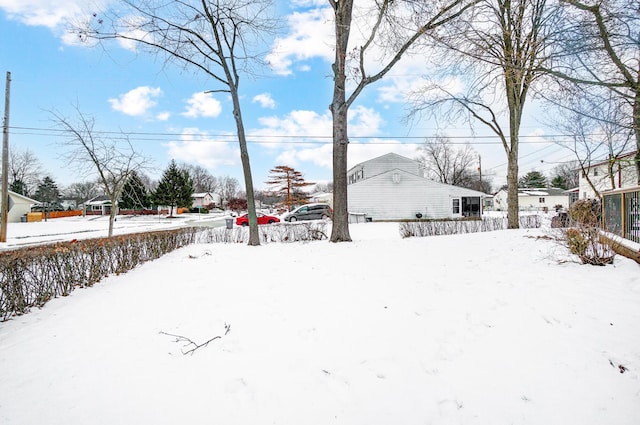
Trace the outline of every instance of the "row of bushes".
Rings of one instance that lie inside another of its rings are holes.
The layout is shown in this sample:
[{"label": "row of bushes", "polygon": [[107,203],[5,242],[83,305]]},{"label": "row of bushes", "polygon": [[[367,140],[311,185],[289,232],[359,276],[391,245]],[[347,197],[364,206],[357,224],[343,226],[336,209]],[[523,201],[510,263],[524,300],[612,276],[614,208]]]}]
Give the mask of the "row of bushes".
[{"label": "row of bushes", "polygon": [[[403,238],[412,237],[421,237],[469,233],[486,232],[507,229],[507,217],[486,217],[479,220],[469,220],[461,219],[453,220],[449,219],[435,220],[427,220],[409,221],[400,223],[400,233]],[[519,217],[519,222],[520,228],[539,228],[541,225],[541,219],[539,215],[524,215]]]},{"label": "row of bushes", "polygon": [[103,238],[59,243],[27,248],[0,253],[0,320],[5,320],[13,315],[26,313],[31,307],[40,306],[55,297],[68,295],[75,287],[91,286],[110,274],[126,272],[147,261],[159,258],[165,254],[195,241],[197,228],[182,228],[172,230],[123,235],[110,238]]},{"label": "row of bushes", "polygon": [[[327,222],[323,220],[304,223],[279,223],[268,225],[263,225],[258,227],[261,243],[282,242],[306,242],[327,239]],[[249,228],[246,226],[236,226],[231,229],[223,228],[208,228],[198,233],[196,240],[199,243],[248,243],[249,237]]]}]

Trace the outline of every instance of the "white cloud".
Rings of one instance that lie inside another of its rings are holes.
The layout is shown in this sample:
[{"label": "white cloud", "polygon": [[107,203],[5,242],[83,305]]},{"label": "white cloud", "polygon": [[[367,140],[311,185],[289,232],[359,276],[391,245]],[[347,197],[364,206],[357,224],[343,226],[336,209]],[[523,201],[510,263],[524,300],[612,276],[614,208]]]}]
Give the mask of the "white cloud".
[{"label": "white cloud", "polygon": [[[319,114],[313,111],[303,110],[295,110],[283,117],[274,116],[261,118],[260,122],[264,127],[258,130],[253,130],[250,134],[262,136],[258,140],[265,142],[263,146],[273,150],[278,149],[282,150],[275,159],[279,163],[284,163],[291,166],[298,166],[303,163],[311,163],[321,167],[332,168],[332,118],[330,112]],[[349,134],[353,137],[375,137],[380,135],[383,121],[379,113],[373,109],[362,106],[352,107],[349,113]],[[354,139],[349,147],[361,144],[358,139]],[[382,145],[378,151],[384,150],[389,148]]]},{"label": "white cloud", "polygon": [[154,99],[162,95],[162,92],[160,88],[154,88],[146,86],[142,86],[131,90],[125,94],[121,95],[116,99],[112,98],[108,100],[113,109],[121,112],[127,115],[134,116],[141,116],[146,114],[148,110],[155,106],[157,103]]},{"label": "white cloud", "polygon": [[216,118],[221,113],[222,109],[221,103],[213,97],[212,93],[198,92],[192,95],[187,101],[188,106],[186,112],[182,113],[182,115],[190,118],[207,117]]},{"label": "white cloud", "polygon": [[82,15],[82,6],[86,6],[86,0],[0,0],[0,9],[5,11],[9,19],[15,20],[31,26],[44,26],[51,29],[58,28],[66,22],[74,18]]},{"label": "white cloud", "polygon": [[[209,169],[214,169],[221,166],[236,166],[240,157],[239,150],[234,147],[237,143],[233,141],[227,141],[220,138],[213,137],[204,132],[199,131],[197,128],[187,128],[182,131],[182,135],[180,140],[170,142],[164,145],[168,151],[168,157],[188,163],[201,165]],[[233,135],[230,135],[229,140],[233,140]]]},{"label": "white cloud", "polygon": [[288,36],[283,38],[278,38],[274,41],[271,51],[265,58],[276,74],[287,75],[292,74],[291,67],[294,61],[302,61],[317,57],[321,57],[328,61],[333,60],[333,45],[334,33],[332,11],[331,7],[324,7],[301,12],[295,12],[287,17],[290,32]]},{"label": "white cloud", "polygon": [[252,99],[252,103],[258,103],[264,108],[274,109],[276,106],[276,104],[270,93],[264,93],[257,95]]},{"label": "white cloud", "polygon": [[165,112],[158,113],[155,118],[159,121],[168,121],[171,115],[171,113],[167,111],[163,111]]}]

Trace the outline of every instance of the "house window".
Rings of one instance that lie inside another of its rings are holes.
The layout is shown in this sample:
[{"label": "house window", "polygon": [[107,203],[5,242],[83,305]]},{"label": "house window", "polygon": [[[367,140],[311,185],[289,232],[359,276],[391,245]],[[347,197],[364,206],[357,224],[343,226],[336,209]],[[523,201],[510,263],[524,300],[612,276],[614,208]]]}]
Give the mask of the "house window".
[{"label": "house window", "polygon": [[594,168],[593,173],[594,176],[598,176],[598,169],[596,168]]},{"label": "house window", "polygon": [[539,203],[545,203],[545,199],[544,197],[540,197],[539,199]]},{"label": "house window", "polygon": [[456,214],[460,214],[460,199],[456,198],[452,200],[452,213],[458,215]]}]

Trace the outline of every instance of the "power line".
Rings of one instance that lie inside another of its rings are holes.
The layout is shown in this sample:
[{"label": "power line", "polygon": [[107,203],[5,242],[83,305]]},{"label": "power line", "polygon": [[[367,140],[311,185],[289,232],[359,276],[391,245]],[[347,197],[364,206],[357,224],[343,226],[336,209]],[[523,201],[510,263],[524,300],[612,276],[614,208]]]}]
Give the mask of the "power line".
[{"label": "power line", "polygon": [[[237,135],[231,134],[202,132],[198,133],[178,132],[131,132],[127,133],[110,131],[93,131],[95,135],[113,136],[117,139],[153,142],[172,141],[176,138],[188,141],[198,141],[208,143],[227,143],[237,141]],[[279,134],[266,135],[262,134],[247,134],[247,143],[262,144],[327,144],[332,143],[332,135],[301,135]],[[350,140],[377,140],[366,143],[375,145],[396,144],[395,140],[420,140],[412,142],[405,142],[401,144],[410,144],[421,145],[428,136],[350,136]],[[9,127],[10,134],[49,137],[66,137],[66,130],[52,129],[33,127],[15,127]],[[470,143],[478,145],[502,145],[502,141],[495,135],[468,135],[466,136],[446,136],[450,139],[455,139],[450,144],[465,144]],[[540,135],[520,135],[521,144],[542,144],[553,143],[560,144],[573,143],[573,140],[561,140],[567,135],[545,135],[544,138],[551,138],[555,140],[542,140]],[[267,140],[269,139],[304,139],[291,142],[284,142],[280,140]]]}]

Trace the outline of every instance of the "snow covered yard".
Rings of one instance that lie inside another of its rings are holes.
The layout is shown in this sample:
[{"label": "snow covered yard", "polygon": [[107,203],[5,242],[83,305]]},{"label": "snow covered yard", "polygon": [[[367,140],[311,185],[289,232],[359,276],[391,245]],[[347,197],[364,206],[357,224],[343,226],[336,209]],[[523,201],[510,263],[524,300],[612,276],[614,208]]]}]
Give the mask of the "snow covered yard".
[{"label": "snow covered yard", "polygon": [[[544,230],[523,230],[426,238],[400,239],[397,223],[370,223],[350,226],[354,243],[334,244],[327,242],[272,244],[252,248],[241,244],[189,246],[120,276],[111,276],[90,289],[77,289],[69,297],[52,300],[44,308],[0,324],[0,424],[323,424],[367,425],[376,424],[527,424],[634,425],[640,423],[640,265],[618,256],[613,266],[597,267],[555,261],[567,256],[553,241],[538,238]],[[188,356],[181,353],[188,348],[162,332],[186,337],[198,343],[222,336]],[[232,330],[224,336],[226,323]]]}]

